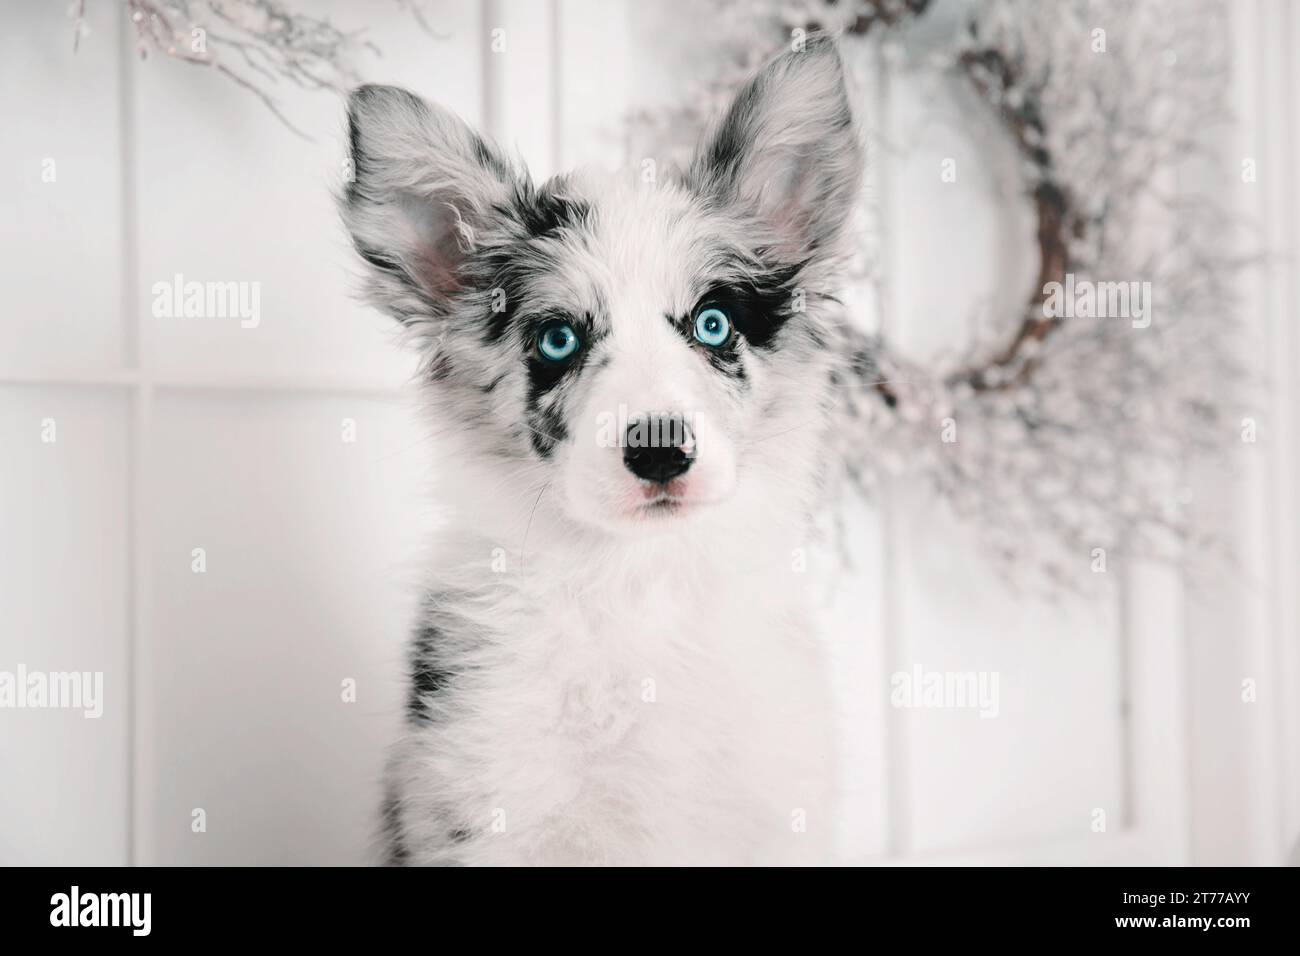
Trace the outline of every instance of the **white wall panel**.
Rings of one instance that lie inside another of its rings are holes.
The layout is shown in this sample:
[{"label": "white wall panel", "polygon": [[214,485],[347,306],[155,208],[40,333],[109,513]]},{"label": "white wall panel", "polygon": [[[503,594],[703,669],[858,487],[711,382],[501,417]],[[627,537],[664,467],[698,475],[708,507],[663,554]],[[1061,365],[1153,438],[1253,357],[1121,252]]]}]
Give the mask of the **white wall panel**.
[{"label": "white wall panel", "polygon": [[484,46],[487,51],[486,130],[508,154],[522,157],[536,181],[543,181],[556,171],[558,124],[557,80],[555,54],[558,41],[555,0],[487,0],[483,14]]},{"label": "white wall panel", "polygon": [[[342,101],[326,93],[306,92],[282,82],[269,87],[293,122],[315,141],[300,139],[233,82],[201,67],[154,59],[135,64],[139,222],[138,308],[144,321],[145,363],[168,376],[282,377],[287,374],[332,375],[344,380],[396,383],[411,369],[411,358],[392,347],[393,321],[356,301],[360,269],[339,222],[333,198],[343,176],[345,118]],[[398,4],[357,5],[337,2],[329,6],[339,27],[361,29],[388,55],[360,57],[363,79],[400,83],[473,119],[481,103],[478,5],[463,3],[427,4],[426,13],[438,36],[425,33]],[[189,280],[260,283],[260,325],[247,329],[235,318],[159,318],[150,314],[153,283],[171,281],[177,273]]]},{"label": "white wall panel", "polygon": [[0,671],[61,672],[102,672],[102,717],[87,719],[79,709],[0,709],[0,864],[123,865],[128,853],[128,736],[131,687],[128,670],[128,563],[129,407],[122,395],[106,390],[0,386],[0,561]]},{"label": "white wall panel", "polygon": [[[1295,69],[1295,51],[1300,40],[1300,10],[1284,0],[1251,0],[1232,6],[1233,53],[1240,67],[1232,103],[1238,122],[1223,153],[1223,166],[1204,172],[1204,190],[1232,197],[1252,225],[1238,239],[1243,256],[1268,252],[1246,275],[1233,317],[1241,324],[1237,356],[1265,386],[1240,390],[1241,416],[1257,422],[1257,442],[1244,442],[1236,429],[1225,435],[1226,467],[1201,470],[1197,499],[1219,532],[1238,545],[1239,571],[1223,587],[1188,595],[1194,673],[1201,674],[1206,698],[1188,717],[1200,745],[1193,754],[1194,836],[1198,857],[1216,862],[1300,864],[1300,677],[1300,489],[1300,395],[1295,372],[1300,363],[1300,197],[1292,162],[1300,139],[1300,72]],[[1243,182],[1242,163],[1249,158],[1256,163],[1256,180]],[[1254,682],[1254,698],[1246,701],[1244,681]]]},{"label": "white wall panel", "polygon": [[847,862],[883,857],[890,849],[891,789],[889,738],[891,723],[888,682],[884,677],[886,654],[884,615],[886,580],[883,544],[885,530],[879,512],[861,502],[848,501],[841,537],[830,536],[811,551],[808,573],[833,584],[822,619],[828,652],[829,672],[838,721],[839,772],[838,809],[840,853]]},{"label": "white wall panel", "polygon": [[[899,501],[900,533],[897,540],[903,643],[897,671],[997,674],[997,705],[986,718],[976,709],[909,708],[901,711],[907,742],[912,848],[917,852],[1000,846],[1058,837],[1081,838],[1090,832],[1093,809],[1105,810],[1109,831],[1118,830],[1123,820],[1119,626],[1114,587],[1098,586],[1090,605],[1073,599],[1055,605],[1010,590],[967,526],[922,490]],[[1086,554],[1080,558],[1080,573],[1091,575]]]},{"label": "white wall panel", "polygon": [[[346,398],[298,398],[252,392],[238,395],[161,393],[156,404],[154,510],[149,551],[154,597],[149,624],[151,666],[153,779],[141,782],[143,799],[150,801],[157,863],[362,863],[375,830],[384,750],[395,737],[404,689],[403,651],[414,594],[414,559],[425,505],[418,491],[430,451],[397,404]],[[191,832],[194,808],[206,810],[207,833]],[[356,703],[343,702],[341,681],[356,680]],[[356,442],[342,441],[344,418],[356,421]],[[195,548],[205,549],[206,572],[194,572]]]},{"label": "white wall panel", "polygon": [[74,370],[117,366],[122,360],[122,190],[121,119],[119,98],[120,22],[114,4],[88,4],[86,33],[74,53],[74,23],[64,3],[21,0],[0,5],[0,113],[5,121],[4,149],[0,149],[0,187],[5,198],[0,223],[0,262],[4,263],[5,312],[0,324],[0,373],[32,373],[38,369]]},{"label": "white wall panel", "polygon": [[557,151],[560,171],[583,166],[622,169],[625,162],[625,121],[631,100],[630,85],[635,81],[629,59],[631,50],[630,7],[626,0],[557,0],[558,100],[559,122]]}]

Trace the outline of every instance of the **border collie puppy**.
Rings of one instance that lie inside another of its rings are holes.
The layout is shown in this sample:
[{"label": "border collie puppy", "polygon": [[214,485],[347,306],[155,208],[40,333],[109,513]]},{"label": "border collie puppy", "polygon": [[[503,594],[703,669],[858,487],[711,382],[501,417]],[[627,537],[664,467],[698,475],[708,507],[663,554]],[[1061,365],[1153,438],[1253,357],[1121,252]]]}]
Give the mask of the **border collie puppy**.
[{"label": "border collie puppy", "polygon": [[342,198],[343,217],[366,268],[368,298],[404,324],[423,357],[420,380],[442,465],[440,497],[452,515],[427,574],[427,593],[413,638],[407,728],[392,754],[383,819],[388,861],[405,864],[750,864],[822,862],[830,859],[832,751],[829,693],[800,561],[829,457],[831,386],[842,328],[833,301],[841,233],[857,197],[863,161],[834,42],[820,36],[770,62],[741,91],[683,173],[661,183],[576,172],[539,184],[448,111],[391,86],[361,86],[349,99],[349,136],[354,175]]}]

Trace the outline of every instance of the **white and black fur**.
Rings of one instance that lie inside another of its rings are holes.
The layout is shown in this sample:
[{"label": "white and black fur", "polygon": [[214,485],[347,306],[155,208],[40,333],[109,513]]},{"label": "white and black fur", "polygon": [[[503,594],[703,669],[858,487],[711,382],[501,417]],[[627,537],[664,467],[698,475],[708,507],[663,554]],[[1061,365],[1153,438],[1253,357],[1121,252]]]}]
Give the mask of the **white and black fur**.
[{"label": "white and black fur", "polygon": [[[354,174],[342,200],[344,218],[367,269],[370,300],[405,324],[424,357],[420,385],[444,465],[439,496],[453,515],[433,561],[411,652],[412,681],[406,729],[391,758],[384,815],[387,859],[404,864],[739,864],[824,862],[830,860],[832,759],[829,689],[795,554],[806,542],[825,464],[839,323],[833,300],[841,235],[858,193],[862,157],[835,44],[818,37],[772,61],[743,89],[684,173],[659,183],[578,172],[539,185],[451,113],[394,87],[362,86],[349,100],[349,132]],[[612,422],[685,415],[692,427],[690,470],[664,485],[629,472],[624,449],[599,436]],[[556,367],[538,354],[537,330],[560,317],[576,329],[583,346],[571,365]],[[694,340],[692,318],[703,303],[723,303],[738,332],[715,350]]]}]

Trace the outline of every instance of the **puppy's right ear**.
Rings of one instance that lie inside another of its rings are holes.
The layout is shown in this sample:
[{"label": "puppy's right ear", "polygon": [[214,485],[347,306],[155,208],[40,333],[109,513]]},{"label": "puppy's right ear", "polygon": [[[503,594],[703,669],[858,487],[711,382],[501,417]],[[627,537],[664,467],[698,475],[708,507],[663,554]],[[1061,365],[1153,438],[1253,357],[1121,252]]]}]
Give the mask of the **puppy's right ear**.
[{"label": "puppy's right ear", "polygon": [[404,90],[389,86],[365,85],[352,92],[348,105],[351,176],[341,199],[343,218],[359,253],[370,266],[368,292],[377,305],[405,323],[420,317],[445,315],[451,299],[464,289],[463,265],[479,234],[499,215],[518,177],[514,171],[488,144],[455,115]]}]

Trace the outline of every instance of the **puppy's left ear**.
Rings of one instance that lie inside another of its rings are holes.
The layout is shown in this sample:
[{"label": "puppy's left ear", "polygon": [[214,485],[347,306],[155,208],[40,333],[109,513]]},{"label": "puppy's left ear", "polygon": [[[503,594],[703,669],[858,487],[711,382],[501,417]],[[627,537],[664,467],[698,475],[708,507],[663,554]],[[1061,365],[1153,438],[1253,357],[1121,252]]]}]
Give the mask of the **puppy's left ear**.
[{"label": "puppy's left ear", "polygon": [[455,297],[472,290],[464,268],[469,254],[491,229],[501,226],[505,202],[520,178],[505,159],[455,115],[404,90],[383,86],[362,86],[351,94],[348,106],[348,131],[353,175],[342,196],[342,214],[359,254],[369,264],[369,295],[382,308],[404,322],[445,315]]},{"label": "puppy's left ear", "polygon": [[689,169],[686,181],[696,192],[722,204],[739,204],[773,232],[779,251],[796,257],[831,252],[855,203],[861,181],[863,157],[845,87],[843,65],[834,39],[821,35],[808,38],[803,50],[786,52],[769,63],[741,90],[724,116],[703,143]]}]

